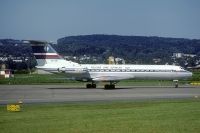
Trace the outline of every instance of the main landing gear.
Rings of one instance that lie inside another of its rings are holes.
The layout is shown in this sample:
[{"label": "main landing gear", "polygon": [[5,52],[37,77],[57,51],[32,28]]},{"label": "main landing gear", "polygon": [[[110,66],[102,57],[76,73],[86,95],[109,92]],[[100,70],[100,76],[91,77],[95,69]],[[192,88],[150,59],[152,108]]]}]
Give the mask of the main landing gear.
[{"label": "main landing gear", "polygon": [[103,88],[108,89],[115,89],[115,85],[113,84],[107,84],[103,86],[105,87]]},{"label": "main landing gear", "polygon": [[[106,84],[104,85],[104,89],[115,89],[115,84],[118,82],[112,82],[114,81],[110,82],[110,84]],[[96,88],[96,84],[93,82],[90,84],[86,84],[86,88]]]},{"label": "main landing gear", "polygon": [[104,89],[115,89],[115,86],[116,82],[110,82],[110,84],[108,84],[104,85]]},{"label": "main landing gear", "polygon": [[96,88],[96,84],[94,83],[90,84],[86,84],[86,88]]}]

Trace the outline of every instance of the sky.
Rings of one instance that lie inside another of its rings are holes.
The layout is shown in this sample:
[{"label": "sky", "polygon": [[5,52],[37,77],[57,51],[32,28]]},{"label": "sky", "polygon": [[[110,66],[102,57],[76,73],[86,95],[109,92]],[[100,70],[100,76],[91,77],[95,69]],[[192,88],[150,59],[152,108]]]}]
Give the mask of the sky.
[{"label": "sky", "polygon": [[54,41],[65,36],[97,34],[122,35],[151,36],[169,37],[180,38],[200,39],[200,0],[0,0],[0,39],[6,38],[19,39],[32,39]]}]

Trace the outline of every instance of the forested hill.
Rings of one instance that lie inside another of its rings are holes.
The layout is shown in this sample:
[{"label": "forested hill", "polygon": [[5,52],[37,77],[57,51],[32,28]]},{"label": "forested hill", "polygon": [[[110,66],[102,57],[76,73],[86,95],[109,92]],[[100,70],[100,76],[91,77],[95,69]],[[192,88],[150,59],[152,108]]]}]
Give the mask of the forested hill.
[{"label": "forested hill", "polygon": [[[70,36],[58,39],[57,44],[53,45],[53,46],[61,55],[81,57],[81,56],[85,55],[97,60],[96,62],[88,62],[91,63],[106,63],[107,58],[112,55],[115,57],[117,57],[125,59],[126,63],[140,63],[144,64],[153,63],[153,59],[161,59],[161,64],[167,63],[172,63],[174,60],[171,58],[173,53],[178,52],[188,54],[195,54],[200,56],[200,40],[196,39],[190,40],[192,39],[171,38],[155,37],[133,36],[106,35],[86,35],[82,36]],[[31,50],[30,45],[24,44],[23,45],[22,41],[10,39],[0,39],[0,56],[3,57],[12,55],[13,56],[30,56]],[[196,61],[200,60],[200,59],[195,59]]]},{"label": "forested hill", "polygon": [[54,47],[61,53],[65,55],[70,55],[77,56],[87,54],[85,55],[96,56],[106,58],[111,55],[118,57],[124,58],[127,62],[141,61],[144,63],[149,63],[151,62],[153,58],[161,58],[164,62],[169,60],[173,53],[178,52],[184,53],[187,54],[196,54],[200,55],[200,40],[195,39],[191,40],[192,39],[172,38],[155,37],[133,36],[128,36],[108,35],[86,35],[82,36],[71,36],[58,39],[58,45]]}]

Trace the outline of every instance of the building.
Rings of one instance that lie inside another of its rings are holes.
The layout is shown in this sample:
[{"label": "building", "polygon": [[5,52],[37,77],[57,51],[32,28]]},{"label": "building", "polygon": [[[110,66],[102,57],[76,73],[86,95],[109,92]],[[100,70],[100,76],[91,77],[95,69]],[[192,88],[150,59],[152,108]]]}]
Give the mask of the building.
[{"label": "building", "polygon": [[173,53],[173,57],[176,58],[190,57],[193,58],[197,55],[193,54],[190,54],[178,53]]},{"label": "building", "polygon": [[116,65],[117,64],[125,64],[125,60],[122,58],[117,57],[118,58],[115,58]]},{"label": "building", "polygon": [[13,72],[9,69],[3,69],[5,70],[1,69],[0,72],[0,78],[9,78],[13,76],[12,73]]},{"label": "building", "polygon": [[117,64],[115,62],[115,58],[113,56],[109,56],[108,60],[108,64]]},{"label": "building", "polygon": [[9,78],[13,76],[12,71],[10,69],[6,69],[6,65],[4,64],[0,64],[0,79],[3,78]]},{"label": "building", "polygon": [[173,53],[173,57],[176,58],[182,58],[184,54],[182,53]]},{"label": "building", "polygon": [[160,58],[155,58],[154,57],[153,62],[156,64],[162,61]]},{"label": "building", "polygon": [[193,54],[186,54],[182,55],[185,57],[189,57],[193,58],[197,55]]}]

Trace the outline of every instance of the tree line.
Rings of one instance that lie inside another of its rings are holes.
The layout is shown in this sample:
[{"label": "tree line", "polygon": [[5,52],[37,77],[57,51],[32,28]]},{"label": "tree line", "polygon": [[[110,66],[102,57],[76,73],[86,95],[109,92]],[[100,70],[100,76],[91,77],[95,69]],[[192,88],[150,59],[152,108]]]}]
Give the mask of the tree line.
[{"label": "tree line", "polygon": [[[98,60],[97,63],[106,63],[109,56],[119,57],[125,59],[126,63],[143,64],[152,64],[154,63],[153,59],[162,59],[158,64],[165,64],[166,62],[170,64],[174,62],[174,60],[172,57],[173,53],[197,54],[196,61],[200,55],[200,39],[171,38],[157,37],[135,36],[131,36],[109,35],[83,35],[81,36],[68,36],[57,40],[57,44],[52,45],[56,50],[60,54],[64,56],[75,56],[77,57],[85,55],[90,56],[97,57]],[[0,39],[0,57],[19,57],[28,58],[32,60],[28,61],[29,64],[27,66],[27,62],[22,62],[28,67],[33,68],[36,64],[34,59],[32,53],[30,45],[26,44],[19,40],[9,39]],[[19,67],[16,69],[23,68],[24,70],[25,65],[19,66],[21,65],[13,65],[11,61],[6,62],[10,67],[17,66]],[[179,64],[184,65],[184,61],[189,59],[177,60]],[[188,61],[190,66],[194,65],[194,59],[190,59],[192,60]],[[0,63],[4,63],[1,60]]]}]

